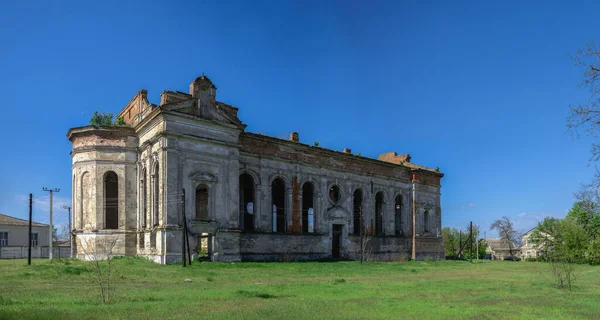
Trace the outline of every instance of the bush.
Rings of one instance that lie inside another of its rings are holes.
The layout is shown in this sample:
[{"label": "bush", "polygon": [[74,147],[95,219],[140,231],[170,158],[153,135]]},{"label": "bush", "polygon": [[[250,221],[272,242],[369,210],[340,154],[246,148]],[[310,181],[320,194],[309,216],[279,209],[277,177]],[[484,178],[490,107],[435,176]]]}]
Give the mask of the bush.
[{"label": "bush", "polygon": [[524,259],[526,260],[524,261],[529,262],[536,262],[539,260],[536,258],[529,257]]}]

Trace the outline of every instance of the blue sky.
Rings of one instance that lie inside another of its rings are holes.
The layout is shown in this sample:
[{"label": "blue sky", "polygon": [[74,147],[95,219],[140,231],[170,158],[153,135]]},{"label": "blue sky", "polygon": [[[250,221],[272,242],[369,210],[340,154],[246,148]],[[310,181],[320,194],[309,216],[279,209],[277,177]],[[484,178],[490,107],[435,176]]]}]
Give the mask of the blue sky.
[{"label": "blue sky", "polygon": [[588,164],[591,137],[574,138],[567,134],[565,125],[569,104],[585,102],[586,90],[577,87],[581,73],[568,56],[598,37],[600,2],[554,4],[547,1],[512,2],[414,1],[178,1],[155,3],[127,1],[73,2],[12,1],[3,4],[0,14],[0,92],[2,96],[2,154],[0,161],[0,213],[26,218],[28,193],[35,194],[34,219],[43,222],[48,220],[48,199],[41,187],[57,187],[55,221],[66,223],[66,211],[58,208],[70,202],[70,144],[65,135],[70,127],[86,125],[95,110],[118,113],[140,88],[148,89],[151,102],[157,103],[164,89],[186,91],[190,82],[204,71],[218,87],[218,100],[235,105],[248,130],[283,137],[296,130],[302,141],[341,151],[345,146],[370,157],[389,151],[411,154],[415,163],[440,168],[445,175],[442,181],[443,226],[465,227],[470,220],[486,229],[492,221],[505,215],[511,217],[521,231],[530,228],[545,216],[564,216],[574,201],[573,192],[591,179],[594,168]]}]

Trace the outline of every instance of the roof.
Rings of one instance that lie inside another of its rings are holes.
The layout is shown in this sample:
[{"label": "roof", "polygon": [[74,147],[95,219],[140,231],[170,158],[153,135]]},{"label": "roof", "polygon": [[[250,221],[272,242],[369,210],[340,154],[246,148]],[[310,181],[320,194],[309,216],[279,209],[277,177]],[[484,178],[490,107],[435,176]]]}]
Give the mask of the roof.
[{"label": "roof", "polygon": [[[29,225],[29,221],[9,216],[8,215],[0,214],[0,225],[6,225],[23,226],[27,226]],[[32,222],[32,226],[46,227],[50,226],[48,224],[44,224],[36,222]]]},{"label": "roof", "polygon": [[[485,238],[485,240],[489,246],[492,250],[498,250],[507,249],[509,248],[509,244],[506,240],[499,238]],[[515,248],[518,247],[514,245],[511,247]]]},{"label": "roof", "polygon": [[521,237],[523,237],[529,234],[538,228],[537,227],[537,226],[533,228],[522,234]]}]

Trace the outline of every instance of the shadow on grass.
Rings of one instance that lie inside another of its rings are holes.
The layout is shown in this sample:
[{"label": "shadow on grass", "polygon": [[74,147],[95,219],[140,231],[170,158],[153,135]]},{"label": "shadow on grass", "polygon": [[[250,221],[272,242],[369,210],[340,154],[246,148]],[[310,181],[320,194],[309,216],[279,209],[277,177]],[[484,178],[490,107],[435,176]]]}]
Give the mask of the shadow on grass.
[{"label": "shadow on grass", "polygon": [[244,290],[240,290],[236,292],[239,296],[246,297],[254,297],[258,298],[267,299],[278,298],[277,296],[266,293],[256,292],[248,291]]}]

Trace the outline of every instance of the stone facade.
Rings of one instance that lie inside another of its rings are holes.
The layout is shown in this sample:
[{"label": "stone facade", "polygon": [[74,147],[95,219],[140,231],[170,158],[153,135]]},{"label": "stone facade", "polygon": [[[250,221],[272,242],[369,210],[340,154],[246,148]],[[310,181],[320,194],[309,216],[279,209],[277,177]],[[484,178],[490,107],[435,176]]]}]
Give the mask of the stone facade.
[{"label": "stone facade", "polygon": [[212,261],[310,260],[334,257],[356,259],[360,252],[360,233],[367,244],[364,251],[368,258],[379,260],[403,259],[410,256],[413,245],[413,212],[415,229],[415,254],[417,258],[444,258],[441,232],[440,179],[444,176],[438,171],[413,164],[409,155],[398,155],[394,152],[382,154],[378,160],[355,155],[348,149],[340,152],[301,143],[298,133],[292,133],[288,140],[247,132],[237,115],[238,108],[216,101],[216,87],[207,77],[202,76],[192,81],[189,94],[173,91],[163,91],[160,105],[149,104],[146,90],[140,90],[119,114],[128,126],[118,127],[80,127],[69,129],[68,136],[73,145],[73,222],[77,256],[83,258],[102,242],[112,242],[113,254],[144,256],[162,264],[181,259],[183,221],[187,221],[190,245],[199,254]]}]

